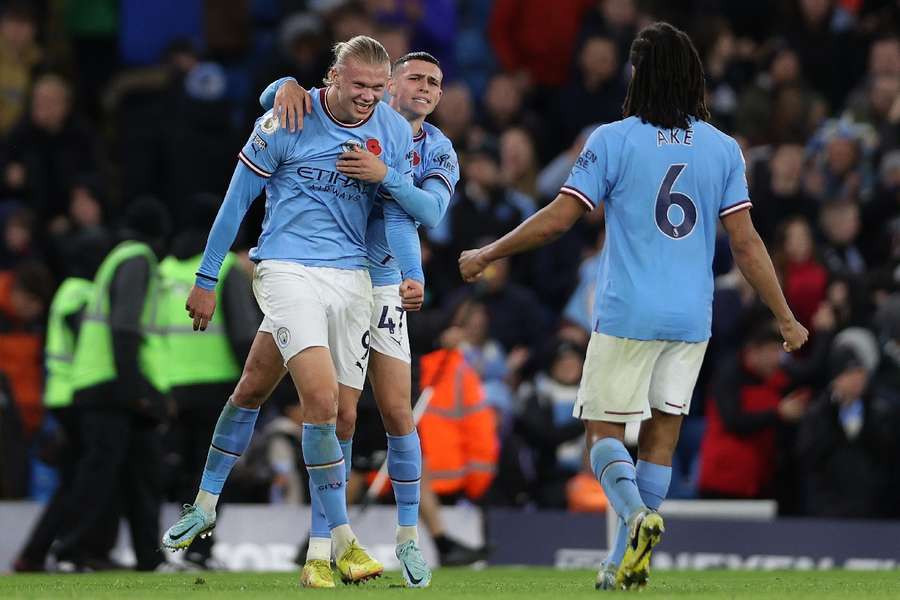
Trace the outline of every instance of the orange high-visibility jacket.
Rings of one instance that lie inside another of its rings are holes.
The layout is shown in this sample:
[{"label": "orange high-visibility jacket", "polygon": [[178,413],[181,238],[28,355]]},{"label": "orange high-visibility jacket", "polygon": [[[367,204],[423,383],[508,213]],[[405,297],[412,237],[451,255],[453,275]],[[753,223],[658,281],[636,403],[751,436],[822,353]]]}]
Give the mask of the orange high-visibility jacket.
[{"label": "orange high-visibility jacket", "polygon": [[421,357],[421,387],[431,386],[433,390],[428,407],[418,426],[425,465],[430,472],[432,489],[439,494],[451,494],[463,492],[471,499],[478,499],[486,492],[495,476],[499,453],[499,443],[495,413],[485,402],[480,377],[465,361],[459,350],[440,350]]}]

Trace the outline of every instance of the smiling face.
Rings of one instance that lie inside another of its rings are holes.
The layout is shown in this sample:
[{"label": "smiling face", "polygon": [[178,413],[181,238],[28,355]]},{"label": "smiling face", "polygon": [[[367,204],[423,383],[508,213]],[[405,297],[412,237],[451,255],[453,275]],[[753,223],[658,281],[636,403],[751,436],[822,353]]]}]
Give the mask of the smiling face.
[{"label": "smiling face", "polygon": [[333,68],[330,75],[336,94],[336,105],[331,107],[338,119],[342,121],[351,122],[359,121],[369,117],[377,104],[383,98],[389,75],[389,63],[377,64],[366,64],[355,58],[350,57],[344,63]]},{"label": "smiling face", "polygon": [[439,66],[423,60],[410,60],[397,67],[388,85],[392,106],[406,118],[410,120],[417,118],[427,117],[435,110],[442,96],[442,72]]}]

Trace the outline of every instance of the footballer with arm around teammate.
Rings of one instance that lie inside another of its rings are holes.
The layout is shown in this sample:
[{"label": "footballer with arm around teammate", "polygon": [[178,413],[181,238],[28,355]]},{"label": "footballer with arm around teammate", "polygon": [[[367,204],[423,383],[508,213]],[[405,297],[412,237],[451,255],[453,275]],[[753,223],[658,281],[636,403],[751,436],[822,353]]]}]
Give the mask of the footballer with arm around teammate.
[{"label": "footballer with arm around teammate", "polygon": [[[598,271],[592,333],[574,415],[584,421],[592,466],[620,520],[616,543],[597,579],[597,588],[641,588],[647,583],[651,550],[665,529],[657,509],[668,491],[672,458],[683,416],[687,411],[710,334],[713,286],[712,265],[717,224],[720,219],[728,234],[736,264],[774,314],[787,352],[801,348],[809,332],[795,319],[783,295],[768,253],[753,226],[748,210],[751,206],[740,148],[734,140],[708,124],[702,63],[688,35],[666,23],[654,23],[641,31],[631,46],[630,58],[634,71],[624,106],[624,119],[598,128],[591,134],[558,198],[504,237],[482,248],[463,252],[459,260],[461,276],[473,282],[492,261],[542,246],[567,231],[584,213],[604,204],[608,232]],[[637,468],[622,442],[626,423],[643,421],[640,432]]]},{"label": "footballer with arm around teammate", "polygon": [[[390,74],[390,60],[381,43],[360,35],[334,46],[334,59],[323,88],[313,90],[313,110],[302,133],[293,134],[280,128],[271,112],[260,117],[243,149],[223,203],[213,225],[196,280],[186,305],[196,328],[204,329],[215,308],[214,287],[221,263],[250,204],[265,187],[267,199],[262,235],[250,255],[256,264],[252,289],[265,316],[252,346],[239,381],[217,422],[197,498],[163,537],[163,546],[174,550],[187,547],[196,536],[209,532],[215,525],[215,504],[233,465],[248,446],[259,409],[287,369],[303,402],[303,458],[324,509],[342,580],[358,582],[380,575],[384,568],[360,546],[350,527],[346,509],[344,457],[336,433],[338,398],[357,399],[363,386],[369,353],[369,319],[373,307],[365,241],[366,223],[377,196],[378,181],[369,170],[352,179],[335,168],[343,153],[363,147],[384,159],[386,177],[411,177],[412,137],[407,121],[380,102]],[[416,236],[414,221],[388,223],[387,228],[407,226],[408,238]],[[320,561],[327,567],[330,555]],[[414,254],[408,246],[403,255]]]},{"label": "footballer with arm around teammate", "polygon": [[[400,561],[404,578],[408,587],[427,587],[431,579],[431,572],[419,549],[417,529],[422,471],[421,447],[412,414],[409,334],[397,288],[401,275],[386,236],[386,208],[397,203],[418,221],[430,227],[436,225],[444,215],[458,179],[457,159],[451,143],[439,129],[425,122],[425,118],[434,111],[441,97],[442,72],[436,58],[424,52],[413,52],[395,61],[388,85],[391,106],[411,124],[414,142],[414,185],[384,183],[383,190],[390,193],[380,199],[370,215],[366,236],[375,305],[370,326],[370,360],[369,377],[387,434],[387,466],[397,503],[398,519],[395,554]],[[282,119],[290,116],[293,126],[303,128],[302,118],[308,94],[293,78],[283,78],[268,86],[260,98],[263,108],[273,108]],[[348,459],[356,421],[356,407],[341,403],[338,416],[338,437],[347,448],[344,455]],[[320,544],[327,544],[327,525],[313,498],[310,554]],[[349,176],[351,167],[339,164],[338,169]]]}]

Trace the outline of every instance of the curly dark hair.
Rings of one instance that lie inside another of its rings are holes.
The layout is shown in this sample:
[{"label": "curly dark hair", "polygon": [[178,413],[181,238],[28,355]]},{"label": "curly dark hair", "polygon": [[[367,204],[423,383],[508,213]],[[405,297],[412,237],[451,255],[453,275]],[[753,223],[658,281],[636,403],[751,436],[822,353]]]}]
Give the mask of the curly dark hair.
[{"label": "curly dark hair", "polygon": [[696,48],[687,34],[665,22],[656,22],[641,30],[631,45],[630,60],[634,68],[634,75],[629,84],[623,110],[624,117],[635,116],[658,127],[687,129],[691,118],[707,120],[711,117],[705,102],[705,84],[703,67]]}]

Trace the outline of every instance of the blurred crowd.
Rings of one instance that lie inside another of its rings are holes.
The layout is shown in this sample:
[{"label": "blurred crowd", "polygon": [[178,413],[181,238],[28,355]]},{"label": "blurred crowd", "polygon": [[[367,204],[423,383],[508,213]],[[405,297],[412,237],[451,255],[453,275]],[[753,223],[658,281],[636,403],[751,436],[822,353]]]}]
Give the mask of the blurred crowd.
[{"label": "blurred crowd", "polygon": [[[159,256],[195,257],[227,185],[238,151],[260,110],[257,96],[270,81],[289,74],[308,87],[319,84],[330,62],[330,44],[361,33],[377,37],[395,58],[411,50],[428,50],[440,59],[445,77],[443,98],[431,120],[456,144],[462,177],[443,223],[421,233],[427,284],[426,308],[408,316],[419,388],[433,391],[420,429],[433,489],[449,501],[465,496],[478,503],[600,510],[606,501],[584,462],[582,426],[571,414],[590,330],[594,279],[605,232],[602,208],[588,215],[568,234],[544,249],[493,266],[478,285],[463,285],[456,269],[458,253],[501,236],[555,197],[592,128],[619,118],[630,71],[628,47],[638,28],[656,19],[667,20],[691,33],[705,65],[713,124],[737,138],[744,150],[755,224],[769,247],[790,306],[812,333],[811,345],[798,356],[786,356],[769,315],[733,265],[725,239],[718,243],[712,341],[677,453],[671,497],[775,498],[783,514],[900,518],[900,136],[900,7],[888,0],[810,0],[739,2],[714,0],[235,0],[225,3],[195,0],[6,0],[0,6],[0,357],[0,498],[50,497],[67,444],[56,408],[46,406],[47,314],[59,283],[75,275],[91,278],[105,251],[138,229],[159,239]],[[236,473],[231,500],[302,501],[296,422],[293,390],[278,389],[257,429],[258,447]],[[173,394],[149,417],[162,442],[161,492],[171,500],[185,500],[194,486],[227,385],[209,399]],[[240,365],[259,316],[250,298],[248,250],[258,234],[263,203],[255,203],[238,239],[230,314],[224,318],[235,361]],[[377,458],[384,434],[368,394],[360,410],[360,455]],[[376,471],[379,460],[358,468]]]}]

